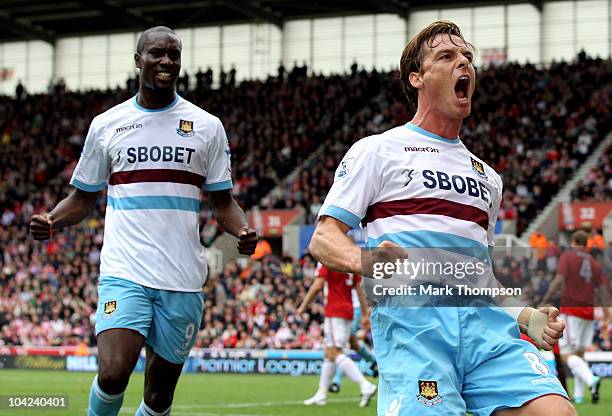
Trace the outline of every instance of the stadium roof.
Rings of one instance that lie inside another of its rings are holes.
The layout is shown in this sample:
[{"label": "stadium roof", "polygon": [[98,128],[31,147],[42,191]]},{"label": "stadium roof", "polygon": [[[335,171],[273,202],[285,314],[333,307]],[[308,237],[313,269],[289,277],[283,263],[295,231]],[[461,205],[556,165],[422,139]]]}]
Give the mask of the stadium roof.
[{"label": "stadium roof", "polygon": [[[59,37],[98,33],[136,31],[156,25],[165,25],[174,28],[250,22],[268,22],[281,27],[284,21],[299,18],[384,13],[390,13],[407,17],[411,10],[431,8],[515,3],[524,1],[475,0],[471,2],[446,0],[328,0],[324,1],[314,0],[307,1],[289,0],[129,0],[0,0],[0,42],[15,40],[37,39],[52,43]],[[541,10],[541,1],[530,2]]]}]

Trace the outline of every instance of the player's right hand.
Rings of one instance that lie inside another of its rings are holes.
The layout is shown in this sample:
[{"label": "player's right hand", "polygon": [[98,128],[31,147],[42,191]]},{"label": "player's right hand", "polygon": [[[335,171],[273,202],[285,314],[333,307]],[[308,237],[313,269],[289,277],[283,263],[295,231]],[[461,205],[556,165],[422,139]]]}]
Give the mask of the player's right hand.
[{"label": "player's right hand", "polygon": [[54,220],[53,216],[49,213],[44,213],[42,214],[33,216],[30,223],[30,231],[32,235],[35,240],[47,240],[52,236],[53,232],[53,224]]},{"label": "player's right hand", "polygon": [[[376,248],[364,250],[362,252],[362,276],[379,278],[381,277],[376,277],[374,271],[378,269],[377,275],[380,275],[382,271],[381,264],[387,263],[394,264],[399,260],[401,262],[408,258],[406,251],[402,247],[395,243],[390,241],[382,241]],[[393,273],[389,274],[383,271],[383,278],[385,279],[393,277]]]}]

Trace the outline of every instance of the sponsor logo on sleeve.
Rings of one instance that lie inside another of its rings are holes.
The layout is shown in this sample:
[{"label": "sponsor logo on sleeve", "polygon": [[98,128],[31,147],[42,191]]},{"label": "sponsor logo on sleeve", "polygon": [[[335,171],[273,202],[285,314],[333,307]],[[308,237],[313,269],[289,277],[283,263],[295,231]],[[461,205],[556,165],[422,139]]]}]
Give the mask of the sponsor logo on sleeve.
[{"label": "sponsor logo on sleeve", "polygon": [[343,159],[340,163],[340,167],[337,174],[336,175],[337,180],[346,176],[350,173],[352,163],[355,158],[353,157],[348,157],[350,158]]}]

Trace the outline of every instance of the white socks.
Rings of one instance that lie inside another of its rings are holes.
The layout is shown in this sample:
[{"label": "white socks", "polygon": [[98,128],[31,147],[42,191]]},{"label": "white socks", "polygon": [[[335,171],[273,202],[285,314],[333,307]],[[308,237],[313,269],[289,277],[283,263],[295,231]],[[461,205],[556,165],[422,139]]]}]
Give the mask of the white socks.
[{"label": "white socks", "polygon": [[567,361],[567,364],[574,377],[577,378],[589,387],[591,387],[593,383],[593,375],[587,363],[581,358],[576,355],[570,355]]},{"label": "white socks", "polygon": [[327,396],[327,391],[331,381],[336,371],[336,363],[325,359],[322,366],[320,378],[319,387],[317,391],[317,395]]},{"label": "white socks", "polygon": [[350,380],[356,383],[361,387],[368,383],[355,362],[344,354],[339,354],[336,359],[335,363],[343,372]]},{"label": "white socks", "polygon": [[575,399],[584,397],[584,382],[578,377],[574,377],[574,391],[573,398]]},{"label": "white socks", "polygon": [[161,412],[156,412],[146,405],[143,400],[140,405],[138,409],[137,408],[136,416],[170,416],[171,414],[171,406],[169,407],[165,410]]}]

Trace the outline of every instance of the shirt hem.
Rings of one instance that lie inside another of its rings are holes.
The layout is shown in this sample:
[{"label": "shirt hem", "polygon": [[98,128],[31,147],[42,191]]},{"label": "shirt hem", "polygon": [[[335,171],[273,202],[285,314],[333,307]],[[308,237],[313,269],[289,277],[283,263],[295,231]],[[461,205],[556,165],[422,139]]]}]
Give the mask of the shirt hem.
[{"label": "shirt hem", "polygon": [[[202,291],[202,288],[192,289],[169,287],[155,285],[148,283],[132,278],[125,277],[114,274],[104,274],[100,275],[100,279],[105,278],[119,279],[124,280],[141,285],[142,286],[153,289],[170,291],[181,292],[197,293]],[[204,285],[206,279],[204,279],[202,286]]]}]

